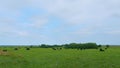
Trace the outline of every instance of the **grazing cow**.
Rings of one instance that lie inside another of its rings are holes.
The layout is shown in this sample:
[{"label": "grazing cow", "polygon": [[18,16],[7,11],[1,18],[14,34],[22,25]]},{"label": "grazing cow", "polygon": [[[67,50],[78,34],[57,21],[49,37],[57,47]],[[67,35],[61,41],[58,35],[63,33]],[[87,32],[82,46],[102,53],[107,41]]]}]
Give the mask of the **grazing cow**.
[{"label": "grazing cow", "polygon": [[99,51],[103,52],[106,51],[101,48],[99,50]]},{"label": "grazing cow", "polygon": [[26,50],[30,50],[30,48],[26,48]]},{"label": "grazing cow", "polygon": [[62,48],[59,49],[62,50]]},{"label": "grazing cow", "polygon": [[18,50],[18,48],[14,48],[14,50]]},{"label": "grazing cow", "polygon": [[1,51],[0,49],[0,55],[8,56],[10,54],[6,51],[8,50],[6,49],[5,49]]},{"label": "grazing cow", "polygon": [[62,50],[61,46],[59,49],[60,50]]},{"label": "grazing cow", "polygon": [[107,49],[107,48],[108,47],[104,48]]},{"label": "grazing cow", "polygon": [[56,48],[51,48],[54,50],[56,50]]},{"label": "grazing cow", "polygon": [[83,50],[83,48],[80,48],[80,50]]},{"label": "grazing cow", "polygon": [[7,52],[7,49],[5,49],[1,51],[6,52]]}]

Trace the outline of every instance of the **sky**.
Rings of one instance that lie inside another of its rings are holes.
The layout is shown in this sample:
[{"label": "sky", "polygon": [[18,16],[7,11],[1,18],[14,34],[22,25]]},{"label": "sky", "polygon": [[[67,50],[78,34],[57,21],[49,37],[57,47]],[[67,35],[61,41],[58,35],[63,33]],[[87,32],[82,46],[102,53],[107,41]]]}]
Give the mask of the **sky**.
[{"label": "sky", "polygon": [[98,44],[106,44],[119,45],[120,43],[120,0],[0,0],[0,45],[30,45],[49,44],[58,44],[73,43],[73,42],[77,43],[94,42]]}]

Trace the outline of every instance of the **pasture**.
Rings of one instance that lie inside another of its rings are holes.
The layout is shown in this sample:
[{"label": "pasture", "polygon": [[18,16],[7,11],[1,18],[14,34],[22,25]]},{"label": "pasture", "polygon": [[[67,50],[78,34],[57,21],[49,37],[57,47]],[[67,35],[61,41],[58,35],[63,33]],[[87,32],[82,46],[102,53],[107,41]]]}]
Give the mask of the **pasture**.
[{"label": "pasture", "polygon": [[119,46],[117,47],[111,47],[106,50],[104,51],[106,52],[101,52],[97,49],[88,49],[84,50],[70,49],[54,50],[50,48],[30,48],[30,50],[27,50],[23,47],[19,48],[18,50],[14,50],[14,48],[13,47],[9,48],[11,47],[1,47],[0,49],[3,50],[1,49],[6,49],[9,51],[1,53],[3,52],[1,50],[0,55],[0,68],[120,68],[120,48]]}]

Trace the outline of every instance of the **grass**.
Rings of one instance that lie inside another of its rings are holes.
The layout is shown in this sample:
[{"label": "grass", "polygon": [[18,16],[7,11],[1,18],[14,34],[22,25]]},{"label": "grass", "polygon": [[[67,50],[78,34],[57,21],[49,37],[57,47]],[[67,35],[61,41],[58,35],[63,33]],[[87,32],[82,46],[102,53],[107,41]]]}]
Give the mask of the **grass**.
[{"label": "grass", "polygon": [[[120,68],[120,47],[111,47],[104,52],[99,52],[99,50],[95,49],[82,50],[81,52],[81,50],[69,49],[57,50],[53,50],[49,48],[33,48],[30,50],[25,50],[25,48],[22,48],[16,51],[12,48],[6,48],[4,49],[8,49],[9,55],[0,55],[0,68]],[[5,48],[0,48],[3,49]]]}]

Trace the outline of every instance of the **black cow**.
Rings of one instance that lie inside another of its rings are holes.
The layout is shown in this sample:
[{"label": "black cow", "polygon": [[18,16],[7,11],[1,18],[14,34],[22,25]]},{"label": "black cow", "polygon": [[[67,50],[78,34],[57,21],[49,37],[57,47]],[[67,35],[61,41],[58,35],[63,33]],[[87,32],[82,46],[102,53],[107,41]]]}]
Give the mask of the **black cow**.
[{"label": "black cow", "polygon": [[56,50],[56,48],[51,48],[54,50]]},{"label": "black cow", "polygon": [[62,48],[59,49],[62,50]]},{"label": "black cow", "polygon": [[107,49],[107,48],[108,47],[104,48]]},{"label": "black cow", "polygon": [[30,48],[26,48],[26,50],[30,50]]},{"label": "black cow", "polygon": [[5,49],[1,51],[6,52],[7,52],[7,49]]},{"label": "black cow", "polygon": [[14,48],[14,50],[18,50],[18,48]]},{"label": "black cow", "polygon": [[103,52],[106,51],[101,48],[99,50],[99,51]]}]

